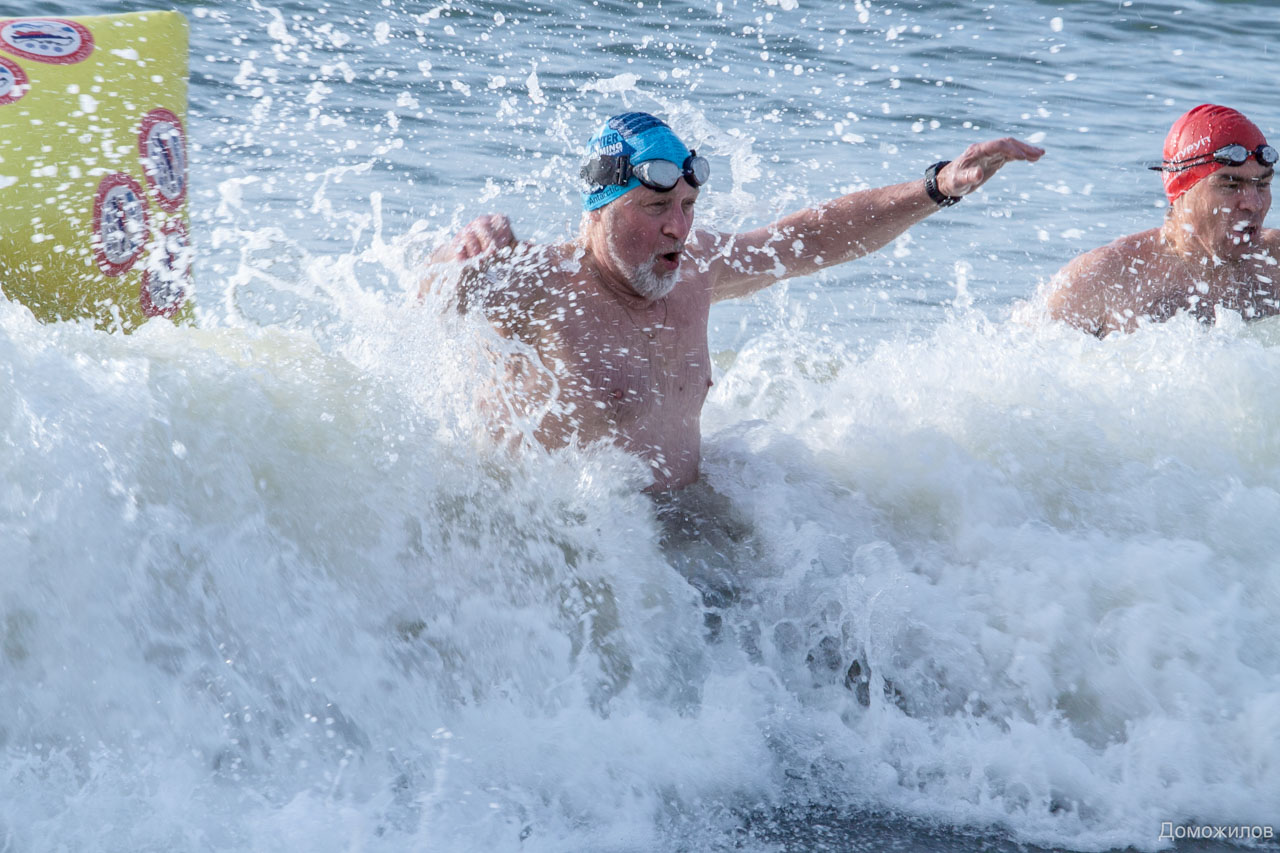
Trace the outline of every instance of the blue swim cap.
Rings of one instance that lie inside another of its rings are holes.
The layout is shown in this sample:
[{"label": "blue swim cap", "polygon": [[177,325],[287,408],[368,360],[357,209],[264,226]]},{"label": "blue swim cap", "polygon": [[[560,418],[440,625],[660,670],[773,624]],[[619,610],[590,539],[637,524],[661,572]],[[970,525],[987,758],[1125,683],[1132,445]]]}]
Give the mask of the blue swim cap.
[{"label": "blue swim cap", "polygon": [[[666,160],[681,166],[691,153],[665,122],[648,113],[630,112],[610,117],[588,144],[587,160],[600,154],[615,155],[629,155],[632,165],[651,160]],[[590,188],[582,193],[584,211],[590,211],[602,207],[642,184],[633,175],[627,184]]]}]

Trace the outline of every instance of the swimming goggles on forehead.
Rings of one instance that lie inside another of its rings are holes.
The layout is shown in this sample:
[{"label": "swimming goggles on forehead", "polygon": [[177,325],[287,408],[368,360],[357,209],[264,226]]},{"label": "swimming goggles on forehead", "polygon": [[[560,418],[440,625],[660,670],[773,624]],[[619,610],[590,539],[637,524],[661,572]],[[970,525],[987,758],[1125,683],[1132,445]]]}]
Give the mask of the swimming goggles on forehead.
[{"label": "swimming goggles on forehead", "polygon": [[598,155],[586,163],[581,170],[580,175],[591,187],[624,186],[634,177],[645,187],[658,192],[667,192],[673,189],[682,177],[694,188],[701,187],[709,178],[710,167],[706,158],[697,155],[696,150],[692,150],[681,166],[669,160],[658,159],[648,160],[632,166],[629,155]]},{"label": "swimming goggles on forehead", "polygon": [[1269,145],[1261,145],[1251,151],[1239,143],[1225,146],[1209,154],[1196,156],[1182,161],[1171,161],[1158,166],[1148,167],[1152,170],[1167,172],[1181,172],[1211,162],[1216,162],[1223,165],[1237,167],[1243,165],[1251,156],[1262,166],[1273,167],[1280,158],[1276,149]]}]

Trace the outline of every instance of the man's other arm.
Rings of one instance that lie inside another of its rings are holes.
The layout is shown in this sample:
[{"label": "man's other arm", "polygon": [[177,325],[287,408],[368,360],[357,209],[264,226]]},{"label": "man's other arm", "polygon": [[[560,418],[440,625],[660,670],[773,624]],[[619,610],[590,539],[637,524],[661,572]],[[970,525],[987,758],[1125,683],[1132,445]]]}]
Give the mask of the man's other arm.
[{"label": "man's other arm", "polygon": [[[922,179],[900,184],[856,192],[789,215],[765,227],[735,235],[711,235],[711,273],[714,283],[713,300],[747,296],[781,279],[807,274],[869,254],[892,241],[913,225],[940,208],[927,193]],[[1044,154],[1043,150],[1009,138],[970,145],[960,157],[946,165],[937,175],[938,189],[944,196],[961,197],[975,191],[1007,163],[1015,160],[1036,161]]]},{"label": "man's other arm", "polygon": [[419,298],[438,289],[455,277],[458,289],[456,306],[464,314],[476,294],[472,292],[482,285],[482,273],[490,264],[513,251],[521,244],[515,237],[508,217],[502,214],[492,214],[479,217],[468,224],[430,256],[426,274],[420,283],[418,293]]}]

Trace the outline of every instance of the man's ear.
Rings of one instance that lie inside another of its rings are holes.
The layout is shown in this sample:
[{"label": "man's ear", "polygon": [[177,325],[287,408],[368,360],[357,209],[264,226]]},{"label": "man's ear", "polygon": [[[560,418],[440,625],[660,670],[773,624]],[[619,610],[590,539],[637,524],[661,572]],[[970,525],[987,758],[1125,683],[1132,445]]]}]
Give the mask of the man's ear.
[{"label": "man's ear", "polygon": [[583,212],[580,222],[580,230],[585,236],[589,231],[601,226],[604,219],[604,212],[607,207],[607,206]]}]

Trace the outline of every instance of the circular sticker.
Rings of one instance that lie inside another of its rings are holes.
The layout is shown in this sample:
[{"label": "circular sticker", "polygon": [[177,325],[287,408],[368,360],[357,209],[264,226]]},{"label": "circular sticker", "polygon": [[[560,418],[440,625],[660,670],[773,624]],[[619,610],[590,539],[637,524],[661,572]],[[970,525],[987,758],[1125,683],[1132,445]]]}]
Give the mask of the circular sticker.
[{"label": "circular sticker", "polygon": [[148,221],[143,190],[135,179],[125,173],[114,173],[103,178],[99,185],[94,206],[94,226],[93,245],[97,262],[104,273],[110,276],[119,276],[131,269],[142,252],[148,238]]},{"label": "circular sticker", "polygon": [[181,121],[175,114],[166,109],[155,109],[148,113],[142,121],[139,137],[139,151],[141,155],[148,184],[157,191],[159,205],[168,212],[177,212],[185,199],[187,187],[187,155],[185,135]]},{"label": "circular sticker", "polygon": [[0,21],[0,48],[25,59],[52,64],[73,64],[82,61],[91,54],[94,44],[90,31],[80,23],[69,20],[53,18],[20,18]]},{"label": "circular sticker", "polygon": [[159,244],[153,250],[143,277],[140,292],[140,302],[143,315],[150,317],[161,316],[172,319],[185,302],[189,286],[192,257],[188,233],[182,220],[171,220],[161,231]]},{"label": "circular sticker", "polygon": [[0,105],[12,103],[23,97],[29,87],[29,80],[21,67],[7,58],[0,57]]}]

